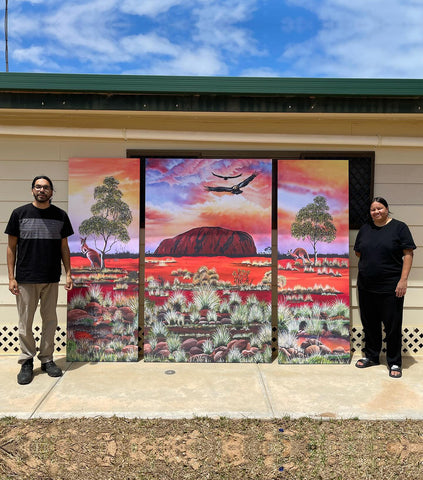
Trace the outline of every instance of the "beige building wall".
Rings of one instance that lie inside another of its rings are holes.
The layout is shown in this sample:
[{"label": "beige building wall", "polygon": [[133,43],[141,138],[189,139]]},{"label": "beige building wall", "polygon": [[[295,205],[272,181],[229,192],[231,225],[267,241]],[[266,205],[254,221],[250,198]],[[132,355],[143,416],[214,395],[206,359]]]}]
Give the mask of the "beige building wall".
[{"label": "beige building wall", "polygon": [[[408,328],[408,332],[404,332],[404,338],[408,338],[409,352],[423,354],[423,253],[422,249],[423,243],[423,148],[390,147],[375,149],[375,181],[374,190],[375,196],[383,196],[388,200],[392,216],[407,223],[412,233],[417,249],[414,256],[413,265],[409,279],[409,287],[405,298],[404,319],[404,330]],[[357,232],[350,231],[350,249],[352,297],[351,295],[353,325],[360,328],[360,320],[357,305],[356,283],[357,273],[357,260],[352,249]]]},{"label": "beige building wall", "polygon": [[[388,200],[394,217],[404,221],[409,225],[418,248],[415,256],[405,303],[404,327],[410,340],[410,354],[423,352],[423,294],[423,256],[421,249],[423,242],[423,121],[418,116],[370,115],[242,114],[121,112],[0,111],[0,227],[2,234],[12,209],[32,200],[30,184],[34,176],[46,173],[55,183],[54,203],[67,211],[68,159],[72,157],[125,157],[128,149],[139,149],[147,152],[180,150],[193,153],[208,150],[222,151],[275,152],[322,151],[375,151],[375,194],[383,196]],[[9,292],[6,262],[6,234],[0,237],[0,354],[4,352],[6,342],[12,342],[11,328],[16,325],[17,317],[15,299]],[[350,231],[352,329],[357,332],[361,330],[356,294],[357,261],[352,249],[357,231]],[[61,285],[58,310],[63,339],[66,328],[66,292]],[[37,314],[36,325],[41,320]]]}]

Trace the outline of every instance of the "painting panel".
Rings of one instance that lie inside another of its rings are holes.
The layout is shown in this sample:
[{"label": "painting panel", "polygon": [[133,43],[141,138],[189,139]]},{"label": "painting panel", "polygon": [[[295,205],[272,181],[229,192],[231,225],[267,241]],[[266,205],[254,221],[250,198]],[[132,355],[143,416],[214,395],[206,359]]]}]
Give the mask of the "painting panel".
[{"label": "painting panel", "polygon": [[71,255],[71,265],[74,287],[68,294],[67,341],[67,361],[138,361],[139,275],[139,233],[140,159],[112,158],[71,158],[69,162],[69,214],[75,233],[69,240]]},{"label": "painting panel", "polygon": [[346,363],[350,362],[349,313],[349,240],[348,197],[348,162],[343,160],[278,160],[278,363],[318,363]]},{"label": "painting panel", "polygon": [[155,158],[146,160],[146,208],[145,307],[144,311],[145,331],[144,360],[154,362],[270,362],[272,357],[271,296],[271,199],[272,161],[264,159],[180,159]]}]

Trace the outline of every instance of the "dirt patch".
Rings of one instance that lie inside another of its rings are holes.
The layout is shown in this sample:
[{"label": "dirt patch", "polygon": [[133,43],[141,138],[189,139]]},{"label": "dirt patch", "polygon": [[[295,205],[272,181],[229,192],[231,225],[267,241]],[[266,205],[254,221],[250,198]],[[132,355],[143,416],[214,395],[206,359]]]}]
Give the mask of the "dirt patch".
[{"label": "dirt patch", "polygon": [[217,419],[202,418],[191,420],[150,420],[111,418],[41,420],[18,420],[14,418],[2,418],[0,422],[0,479],[40,480],[109,479],[139,480],[198,479],[290,479],[367,479],[372,478],[417,480],[423,478],[423,421],[383,421],[284,419],[270,421]]}]

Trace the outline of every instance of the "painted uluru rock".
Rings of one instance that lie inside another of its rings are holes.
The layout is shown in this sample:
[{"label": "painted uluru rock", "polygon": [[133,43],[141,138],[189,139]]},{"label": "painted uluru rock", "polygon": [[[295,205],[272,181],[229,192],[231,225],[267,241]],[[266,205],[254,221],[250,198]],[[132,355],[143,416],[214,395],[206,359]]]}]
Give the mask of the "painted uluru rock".
[{"label": "painted uluru rock", "polygon": [[251,235],[242,231],[236,231],[218,227],[198,227],[178,235],[172,238],[162,240],[155,252],[158,255],[189,256],[252,256],[257,254],[255,243]]}]

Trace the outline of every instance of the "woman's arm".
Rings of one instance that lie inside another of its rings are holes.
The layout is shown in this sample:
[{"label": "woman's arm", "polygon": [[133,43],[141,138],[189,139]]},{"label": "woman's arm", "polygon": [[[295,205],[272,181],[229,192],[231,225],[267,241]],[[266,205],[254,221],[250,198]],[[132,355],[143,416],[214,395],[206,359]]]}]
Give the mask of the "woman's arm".
[{"label": "woman's arm", "polygon": [[408,277],[412,266],[413,258],[413,249],[408,249],[403,251],[404,254],[403,259],[403,265],[400,279],[398,283],[395,291],[397,297],[403,297],[406,292],[408,284]]}]

